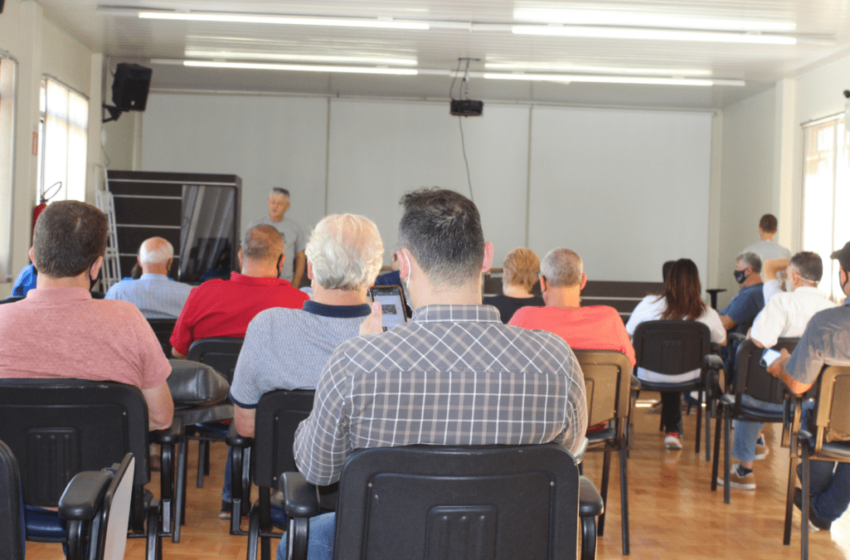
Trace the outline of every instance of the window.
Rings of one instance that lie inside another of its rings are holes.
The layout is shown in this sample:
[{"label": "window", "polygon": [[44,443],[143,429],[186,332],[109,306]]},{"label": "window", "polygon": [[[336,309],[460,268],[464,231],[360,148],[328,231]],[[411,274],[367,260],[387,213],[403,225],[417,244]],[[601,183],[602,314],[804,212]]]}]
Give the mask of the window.
[{"label": "window", "polygon": [[40,94],[40,111],[39,136],[41,140],[40,159],[38,174],[38,190],[40,197],[46,193],[53,194],[51,188],[55,186],[58,190],[51,200],[85,200],[87,154],[88,98],[52,78],[48,77],[42,80]]},{"label": "window", "polygon": [[838,263],[830,258],[830,254],[850,240],[850,221],[836,219],[836,210],[850,208],[850,147],[845,130],[845,120],[842,116],[823,120],[804,127],[804,134],[803,228],[802,249],[816,252],[823,258],[824,276],[820,287],[837,302],[843,301],[844,296],[838,281]]},{"label": "window", "polygon": [[11,258],[13,197],[14,165],[15,104],[17,63],[13,58],[6,56],[0,51],[0,281],[12,281]]}]

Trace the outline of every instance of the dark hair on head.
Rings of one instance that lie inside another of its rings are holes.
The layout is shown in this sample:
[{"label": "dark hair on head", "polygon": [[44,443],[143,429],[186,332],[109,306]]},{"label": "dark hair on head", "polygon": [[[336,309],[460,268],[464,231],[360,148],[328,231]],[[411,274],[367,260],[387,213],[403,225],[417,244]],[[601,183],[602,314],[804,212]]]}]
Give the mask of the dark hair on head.
[{"label": "dark hair on head", "polygon": [[275,227],[265,224],[261,224],[247,230],[242,241],[241,247],[243,259],[248,259],[257,261],[272,260],[277,260],[284,252],[284,240],[282,235]]},{"label": "dark hair on head", "polygon": [[670,271],[675,263],[677,261],[665,261],[662,267],[662,272],[663,280],[666,284],[666,282],[669,276]]},{"label": "dark hair on head", "polygon": [[422,189],[404,195],[399,202],[405,208],[399,226],[398,238],[400,247],[409,250],[430,280],[435,283],[459,286],[480,275],[485,243],[478,209],[472,201],[457,192],[436,188]]},{"label": "dark hair on head", "polygon": [[49,205],[40,215],[35,227],[33,237],[33,249],[36,267],[39,273],[55,278],[62,278],[79,276],[91,267],[99,257],[104,255],[107,242],[107,219],[104,213],[94,206],[79,201],[58,201]]},{"label": "dark hair on head", "polygon": [[290,195],[289,190],[281,187],[272,187],[270,192],[270,196],[285,196],[289,201]]},{"label": "dark hair on head", "polygon": [[823,273],[823,263],[821,257],[816,253],[809,251],[805,251],[796,253],[791,259],[788,266],[795,266],[801,277],[812,282],[817,283],[822,279]]},{"label": "dark hair on head", "polygon": [[691,259],[678,259],[672,266],[666,281],[664,290],[658,299],[665,299],[667,306],[661,317],[662,320],[674,320],[683,319],[694,320],[699,318],[705,311],[707,306],[701,298],[701,284],[696,264]]},{"label": "dark hair on head", "polygon": [[774,215],[770,214],[765,214],[760,218],[759,226],[763,232],[771,234],[776,233],[778,225],[777,219]]}]

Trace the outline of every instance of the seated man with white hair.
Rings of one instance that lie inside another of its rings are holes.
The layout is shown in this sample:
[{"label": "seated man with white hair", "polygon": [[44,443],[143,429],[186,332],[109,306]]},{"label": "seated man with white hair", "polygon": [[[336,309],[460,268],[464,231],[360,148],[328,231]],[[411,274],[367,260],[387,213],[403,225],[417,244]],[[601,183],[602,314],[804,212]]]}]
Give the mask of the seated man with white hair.
[{"label": "seated man with white hair", "polygon": [[[383,246],[377,226],[365,217],[348,214],[328,216],[317,224],[306,246],[307,274],[312,286],[312,299],[304,303],[303,309],[272,308],[261,312],[250,322],[238,360],[230,392],[234,408],[234,419],[239,435],[254,437],[255,410],[263,394],[278,389],[314,389],[328,359],[340,343],[358,336],[361,323],[370,314],[371,308],[366,302],[368,288],[373,285],[383,261]],[[221,515],[226,517],[230,498],[230,475],[226,472]]]},{"label": "seated man with white hair", "polygon": [[180,314],[192,288],[189,284],[174,281],[167,276],[173,262],[173,247],[169,241],[159,237],[153,237],[144,241],[139,249],[137,259],[143,275],[138,279],[122,281],[112,286],[104,298],[128,301],[136,306],[142,313],[146,319],[176,319]]}]

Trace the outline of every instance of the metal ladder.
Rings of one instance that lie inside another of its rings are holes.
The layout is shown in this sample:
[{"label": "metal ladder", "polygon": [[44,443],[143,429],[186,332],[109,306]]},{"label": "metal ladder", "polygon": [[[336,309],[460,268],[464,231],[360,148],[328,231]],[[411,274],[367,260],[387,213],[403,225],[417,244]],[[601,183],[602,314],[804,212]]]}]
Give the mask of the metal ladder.
[{"label": "metal ladder", "polygon": [[97,207],[106,214],[108,222],[107,246],[104,258],[102,280],[104,293],[111,287],[122,279],[119,255],[115,214],[114,199],[112,193],[107,190],[108,182],[108,171],[104,166],[96,165],[102,169],[103,177],[102,183],[96,186],[95,190]]}]

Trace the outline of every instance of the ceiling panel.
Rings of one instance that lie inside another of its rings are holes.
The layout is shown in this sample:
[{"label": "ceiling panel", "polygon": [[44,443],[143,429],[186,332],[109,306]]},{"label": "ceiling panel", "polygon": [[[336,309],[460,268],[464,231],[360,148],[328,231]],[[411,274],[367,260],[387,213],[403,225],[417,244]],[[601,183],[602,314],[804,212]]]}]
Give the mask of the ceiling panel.
[{"label": "ceiling panel", "polygon": [[[577,2],[402,0],[343,0],[312,2],[259,0],[199,1],[112,0],[99,3],[88,0],[38,0],[50,18],[95,51],[107,54],[112,65],[123,59],[197,59],[277,63],[338,64],[341,59],[354,57],[350,64],[369,59],[444,75],[388,76],[192,68],[154,63],[153,88],[356,95],[381,95],[424,98],[446,97],[458,56],[482,59],[472,64],[471,96],[491,100],[706,109],[719,108],[770,87],[775,81],[850,48],[850,2],[844,0],[700,0]],[[789,25],[800,39],[795,46],[607,38],[556,37],[512,34],[506,24],[527,23],[520,18],[532,13],[535,23],[546,24],[563,15],[571,22],[601,14],[616,17],[636,28],[648,18],[664,18],[680,28],[696,21],[717,25]],[[401,30],[138,19],[139,9],[172,10],[331,17],[389,18],[435,22],[430,30]],[[538,82],[505,82],[478,78],[487,63],[527,67],[526,72],[566,71],[598,75],[678,75],[745,81],[744,87],[714,85],[710,87]],[[469,24],[497,24],[497,30],[470,30]],[[438,25],[465,24],[467,28],[445,29]]]}]

